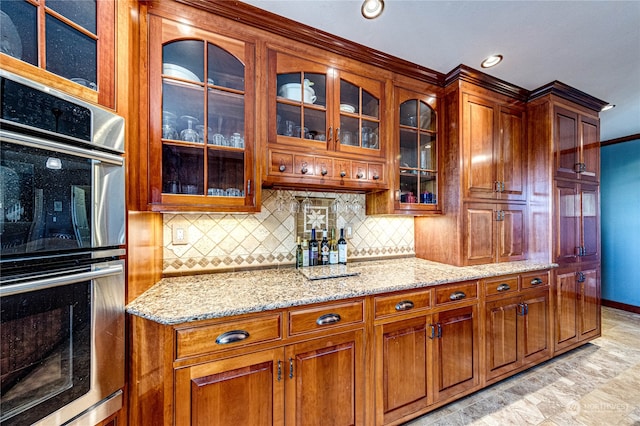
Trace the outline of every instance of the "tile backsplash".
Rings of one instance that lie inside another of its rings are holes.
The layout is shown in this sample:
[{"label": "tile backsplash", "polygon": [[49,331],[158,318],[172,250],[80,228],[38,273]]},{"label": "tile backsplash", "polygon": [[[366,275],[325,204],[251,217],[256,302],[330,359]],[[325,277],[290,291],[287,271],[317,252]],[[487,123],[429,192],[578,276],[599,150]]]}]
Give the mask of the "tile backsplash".
[{"label": "tile backsplash", "polygon": [[[264,189],[262,193],[262,211],[255,214],[163,214],[163,273],[168,274],[186,274],[230,270],[238,268],[290,266],[295,262],[295,243],[297,234],[308,239],[310,226],[335,228],[351,227],[352,234],[348,241],[348,260],[355,260],[414,255],[414,221],[412,216],[364,216],[365,195],[359,194],[319,193],[307,193],[303,191],[271,190]],[[173,225],[185,226],[187,244],[176,245],[172,243]],[[291,210],[292,200],[297,201],[298,211]],[[310,202],[310,207],[305,210],[300,207],[303,202]]]}]

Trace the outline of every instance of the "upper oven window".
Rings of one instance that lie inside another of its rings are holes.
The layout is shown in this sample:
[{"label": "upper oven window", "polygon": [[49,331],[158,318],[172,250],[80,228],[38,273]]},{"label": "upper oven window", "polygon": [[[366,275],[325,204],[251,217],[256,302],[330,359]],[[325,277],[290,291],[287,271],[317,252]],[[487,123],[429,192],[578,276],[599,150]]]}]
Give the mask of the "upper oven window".
[{"label": "upper oven window", "polygon": [[92,160],[79,156],[74,156],[50,150],[35,148],[2,141],[0,164],[0,235],[2,256],[21,254],[58,253],[91,247],[92,205]]}]

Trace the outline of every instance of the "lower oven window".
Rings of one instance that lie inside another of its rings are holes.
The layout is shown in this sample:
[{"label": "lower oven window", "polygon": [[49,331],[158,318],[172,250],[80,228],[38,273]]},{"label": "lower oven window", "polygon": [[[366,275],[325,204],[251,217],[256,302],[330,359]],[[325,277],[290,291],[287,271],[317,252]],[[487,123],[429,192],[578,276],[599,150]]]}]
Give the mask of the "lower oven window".
[{"label": "lower oven window", "polygon": [[1,382],[0,422],[2,426],[30,424],[43,418],[84,394],[90,390],[91,350],[91,281],[77,283],[9,296],[1,297],[1,358],[0,362]]}]

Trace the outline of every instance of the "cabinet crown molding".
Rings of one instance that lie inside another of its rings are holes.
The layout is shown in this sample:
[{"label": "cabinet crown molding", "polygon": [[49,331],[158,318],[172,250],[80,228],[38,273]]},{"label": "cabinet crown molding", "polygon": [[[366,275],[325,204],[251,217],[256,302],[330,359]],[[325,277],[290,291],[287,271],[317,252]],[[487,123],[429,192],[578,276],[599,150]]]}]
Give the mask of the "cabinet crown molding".
[{"label": "cabinet crown molding", "polygon": [[601,100],[561,82],[556,80],[530,92],[528,99],[530,101],[537,99],[546,95],[552,94],[587,108],[595,111],[599,113],[604,106],[608,104],[608,102]]},{"label": "cabinet crown molding", "polygon": [[472,68],[461,63],[460,65],[447,74],[444,83],[444,87],[453,83],[461,81],[467,82],[475,85],[510,97],[519,101],[526,102],[529,96],[529,91],[525,89]]}]

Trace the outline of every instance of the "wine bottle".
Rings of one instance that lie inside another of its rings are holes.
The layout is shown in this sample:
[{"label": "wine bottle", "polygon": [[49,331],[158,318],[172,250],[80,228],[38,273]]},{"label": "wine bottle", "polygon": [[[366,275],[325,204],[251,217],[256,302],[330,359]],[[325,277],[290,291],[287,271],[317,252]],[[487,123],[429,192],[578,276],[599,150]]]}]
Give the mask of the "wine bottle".
[{"label": "wine bottle", "polygon": [[329,264],[337,264],[338,262],[338,247],[336,238],[335,233],[335,228],[331,228],[331,235],[329,253]]},{"label": "wine bottle", "polygon": [[303,266],[303,254],[300,235],[297,237],[296,254],[296,268],[299,268]]},{"label": "wine bottle", "polygon": [[328,265],[329,263],[329,254],[330,250],[329,243],[327,237],[327,229],[323,230],[323,236],[320,245],[320,262],[318,262],[322,265]]},{"label": "wine bottle", "polygon": [[309,242],[309,265],[314,266],[318,265],[318,252],[319,246],[318,242],[316,238],[316,232],[315,228],[311,230],[311,238]]},{"label": "wine bottle", "polygon": [[309,247],[308,242],[305,238],[302,243],[302,245],[303,267],[308,267],[309,265]]},{"label": "wine bottle", "polygon": [[337,244],[338,246],[338,263],[341,264],[347,264],[347,242],[344,237],[344,230],[342,227],[340,230],[340,237]]}]

